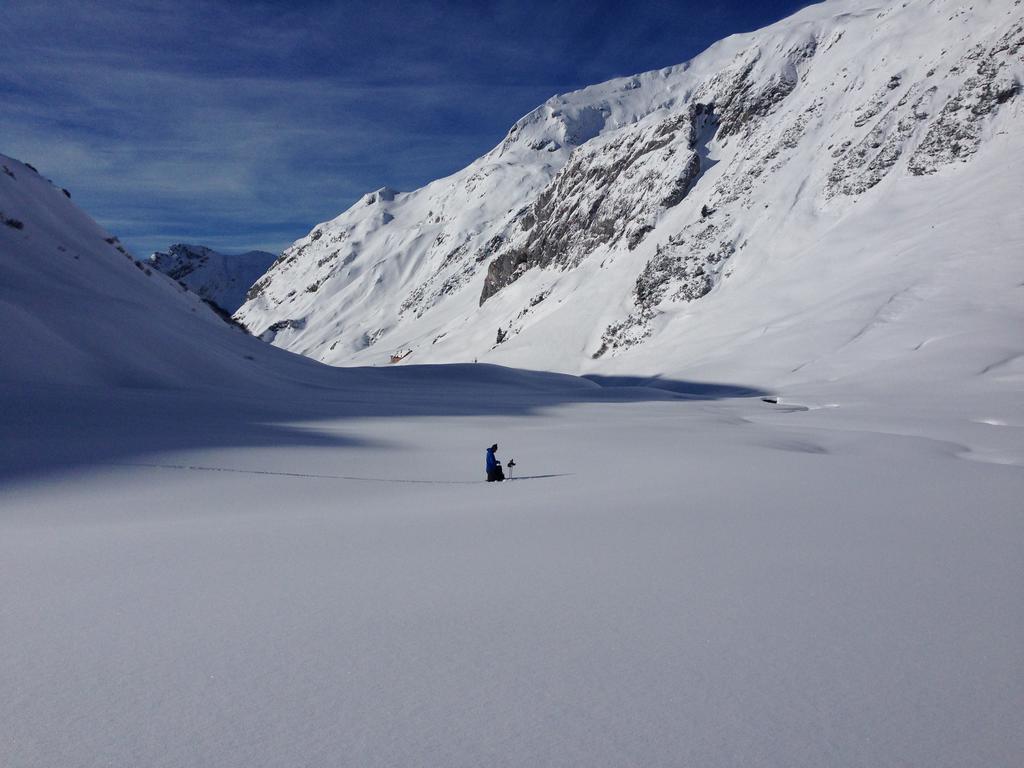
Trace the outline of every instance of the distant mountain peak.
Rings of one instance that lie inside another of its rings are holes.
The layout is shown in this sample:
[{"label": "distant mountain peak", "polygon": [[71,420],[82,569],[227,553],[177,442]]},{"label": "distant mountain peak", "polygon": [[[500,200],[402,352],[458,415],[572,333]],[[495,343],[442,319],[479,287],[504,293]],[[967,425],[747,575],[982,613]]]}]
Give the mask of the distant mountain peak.
[{"label": "distant mountain peak", "polygon": [[167,252],[154,252],[149,259],[151,266],[183,284],[230,315],[244,303],[247,291],[266,271],[276,259],[277,255],[262,251],[252,251],[235,255],[222,254],[206,246],[178,243],[169,247]]}]

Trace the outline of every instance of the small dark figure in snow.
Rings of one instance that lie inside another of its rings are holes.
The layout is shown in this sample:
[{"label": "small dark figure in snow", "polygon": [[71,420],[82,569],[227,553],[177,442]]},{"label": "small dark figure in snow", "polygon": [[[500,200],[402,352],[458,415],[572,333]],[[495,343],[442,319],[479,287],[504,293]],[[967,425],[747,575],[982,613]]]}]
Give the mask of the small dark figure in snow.
[{"label": "small dark figure in snow", "polygon": [[501,463],[497,459],[495,455],[499,445],[495,444],[486,450],[486,474],[488,482],[501,481],[505,479]]}]

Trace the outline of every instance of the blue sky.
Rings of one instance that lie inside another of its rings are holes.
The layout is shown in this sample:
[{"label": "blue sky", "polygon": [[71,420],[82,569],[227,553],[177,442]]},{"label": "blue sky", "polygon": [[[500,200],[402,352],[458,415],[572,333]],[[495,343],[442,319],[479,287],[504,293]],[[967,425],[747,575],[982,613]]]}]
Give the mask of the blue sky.
[{"label": "blue sky", "polygon": [[192,2],[188,0],[6,0],[0,58],[0,151],[29,162],[73,194],[73,199],[141,256],[180,240],[232,251],[260,248],[276,251],[351,205],[362,193],[385,185],[408,190],[458,170],[499,142],[514,121],[552,95],[616,77],[683,62],[723,36],[764,26],[810,4],[799,0],[576,2]]}]

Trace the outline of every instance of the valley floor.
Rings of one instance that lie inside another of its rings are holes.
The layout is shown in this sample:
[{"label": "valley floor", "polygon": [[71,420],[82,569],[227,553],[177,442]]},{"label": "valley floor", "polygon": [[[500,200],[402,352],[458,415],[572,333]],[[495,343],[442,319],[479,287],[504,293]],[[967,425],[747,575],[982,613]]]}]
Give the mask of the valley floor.
[{"label": "valley floor", "polygon": [[[501,374],[479,367],[491,379],[432,401],[432,386],[372,408],[356,394],[310,389],[290,399],[157,391],[13,388],[0,424],[4,469],[0,474],[0,723],[0,764],[15,766],[698,766],[1017,766],[1024,751],[1024,545],[1022,425],[976,413],[897,416],[834,396],[771,406],[752,391],[693,387],[689,398],[643,389],[606,390],[556,377],[516,380],[518,397],[503,394]],[[481,483],[484,448],[496,440],[522,476],[555,475],[497,485]]]}]

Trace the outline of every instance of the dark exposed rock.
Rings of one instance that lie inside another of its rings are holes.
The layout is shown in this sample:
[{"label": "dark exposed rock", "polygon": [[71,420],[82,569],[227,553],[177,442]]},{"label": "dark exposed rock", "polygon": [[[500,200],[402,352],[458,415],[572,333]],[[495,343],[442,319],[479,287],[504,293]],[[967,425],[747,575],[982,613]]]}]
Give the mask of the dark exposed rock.
[{"label": "dark exposed rock", "polygon": [[469,239],[467,241],[452,249],[446,254],[441,264],[440,269],[443,270],[455,263],[461,260],[468,250],[469,246]]},{"label": "dark exposed rock", "polygon": [[481,262],[492,257],[500,248],[505,243],[505,238],[501,235],[494,235],[475,256],[475,262]]},{"label": "dark exposed rock", "polygon": [[[372,331],[363,332],[360,346],[363,348],[367,348],[375,344],[382,337],[386,334],[387,330],[383,328],[379,328]],[[332,344],[332,349],[334,348]]]},{"label": "dark exposed rock", "polygon": [[[573,267],[598,246],[613,245],[624,237],[628,248],[634,249],[652,229],[658,210],[676,205],[686,196],[700,172],[700,159],[695,149],[699,127],[713,118],[711,107],[696,103],[684,112],[624,134],[600,146],[585,146],[576,151],[528,210],[519,216],[520,226],[526,232],[525,239],[497,255],[490,263],[480,299],[481,304],[530,268],[552,266]],[[677,168],[669,193],[653,205],[649,198],[650,189],[664,186],[664,175]]]},{"label": "dark exposed rock", "polygon": [[621,320],[610,324],[603,333],[600,348],[591,356],[596,359],[612,351],[626,349],[645,341],[653,332],[652,321],[658,313],[658,305],[664,301],[687,302],[701,298],[711,290],[714,284],[714,275],[720,266],[735,250],[731,241],[722,238],[719,228],[712,223],[700,228],[697,221],[669,240],[668,246],[659,245],[636,279],[633,290],[634,310]]},{"label": "dark exposed rock", "polygon": [[654,225],[646,224],[638,227],[630,232],[627,238],[627,249],[631,251],[636,249],[636,248],[650,232],[654,230]]},{"label": "dark exposed rock", "polygon": [[474,255],[472,259],[463,259],[470,249],[473,242],[469,237],[461,244],[446,254],[437,270],[411,292],[402,302],[399,309],[400,316],[412,311],[420,318],[422,314],[444,297],[455,293],[469,282],[479,269],[480,264],[495,254],[505,242],[505,237],[499,234],[491,237]]},{"label": "dark exposed rock", "polygon": [[545,300],[549,296],[550,291],[544,291],[539,293],[532,297],[529,303],[528,308],[532,308],[536,306]]},{"label": "dark exposed rock", "polygon": [[317,267],[322,267],[332,262],[336,259],[340,252],[341,251],[336,250],[329,253],[317,261]]},{"label": "dark exposed rock", "polygon": [[299,331],[306,327],[306,322],[304,317],[297,319],[287,319],[287,321],[279,321],[268,328],[267,331],[271,331],[275,332],[283,331],[287,328],[293,328],[298,331]]},{"label": "dark exposed rock", "polygon": [[[752,75],[761,55],[755,50],[734,69],[712,79],[699,92],[689,108],[654,125],[626,133],[607,143],[577,150],[520,221],[527,236],[491,261],[480,298],[480,305],[530,268],[557,266],[565,268],[576,266],[586,255],[603,245],[613,246],[624,236],[628,250],[634,250],[653,229],[659,211],[678,205],[687,196],[703,171],[698,143],[749,132],[756,123],[769,114],[797,87],[800,67],[817,53],[817,41],[811,40],[790,50],[790,67],[758,87]],[[659,210],[651,210],[645,201],[649,188],[664,188],[669,162],[677,168],[666,193],[659,200]],[[771,159],[783,149],[795,147],[809,116],[804,115],[794,134],[783,138]],[[737,180],[736,196],[749,189],[750,179]],[[707,287],[701,279],[701,286],[689,293],[696,294]]]},{"label": "dark exposed rock", "polygon": [[[224,309],[215,302],[205,297],[200,297],[203,302],[222,320],[229,325],[241,331],[247,335],[251,335],[247,327],[233,318],[231,314]],[[146,274],[151,274],[148,270]]]},{"label": "dark exposed rock", "polygon": [[686,196],[690,190],[694,181],[700,175],[701,167],[700,159],[697,154],[693,154],[682,173],[674,179],[671,191],[661,201],[661,205],[665,208],[671,208],[679,204]]},{"label": "dark exposed rock", "polygon": [[1007,72],[1017,52],[1024,43],[1024,23],[1016,23],[990,50],[978,45],[965,59],[964,69],[973,64],[975,72],[966,79],[956,93],[948,99],[909,161],[908,168],[913,175],[933,174],[939,167],[954,162],[965,162],[979,149],[985,119],[1020,92],[1020,84],[1013,75]]},{"label": "dark exposed rock", "polygon": [[655,256],[650,259],[636,280],[634,288],[634,295],[636,302],[639,306],[651,306],[661,300],[665,293],[669,281],[674,278],[686,277],[686,268],[684,260],[675,249],[670,249],[659,246],[656,250]]},{"label": "dark exposed rock", "polygon": [[1017,82],[1013,82],[1004,85],[995,91],[995,100],[997,104],[1004,104],[1012,98],[1018,95],[1021,91],[1021,85]]},{"label": "dark exposed rock", "polygon": [[306,327],[306,322],[305,318],[300,318],[296,319],[288,319],[276,322],[271,325],[260,334],[261,339],[271,343],[279,332],[288,329],[300,330]]},{"label": "dark exposed rock", "polygon": [[174,244],[167,253],[156,252],[151,257],[149,262],[165,274],[179,282],[208,261],[208,251],[204,248],[185,246],[181,244]]},{"label": "dark exposed rock", "polygon": [[935,86],[931,86],[918,96],[908,110],[907,104],[912,93],[918,90],[917,85],[879,119],[866,136],[859,142],[851,147],[843,146],[838,153],[839,159],[830,172],[828,178],[827,196],[831,197],[837,194],[858,195],[878,184],[896,164],[917,128],[918,122],[926,118],[930,110],[930,103],[937,90]]},{"label": "dark exposed rock", "polygon": [[382,202],[388,202],[393,201],[398,191],[386,186],[367,194],[364,197],[364,204],[369,205],[373,205]]},{"label": "dark exposed rock", "polygon": [[[265,291],[273,281],[273,277],[269,271],[268,273],[254,283],[249,289],[246,294],[246,300],[250,301],[264,294]],[[280,262],[280,257],[275,264]]]},{"label": "dark exposed rock", "polygon": [[888,104],[890,86],[887,85],[874,94],[872,98],[866,103],[860,107],[854,120],[854,126],[858,128],[862,127],[884,110]]},{"label": "dark exposed rock", "polygon": [[742,64],[730,73],[725,73],[708,85],[710,91],[718,91],[720,95],[714,101],[720,124],[719,137],[723,139],[746,132],[761,119],[772,113],[779,104],[797,88],[799,69],[817,53],[817,41],[812,39],[790,50],[788,58],[792,68],[775,76],[765,86],[758,88],[755,79],[751,77],[760,58],[760,53],[756,51]]},{"label": "dark exposed rock", "polygon": [[513,282],[528,267],[529,255],[525,249],[517,249],[505,253],[491,261],[488,267],[483,290],[480,300],[481,305],[491,296],[498,292],[501,288]]}]

